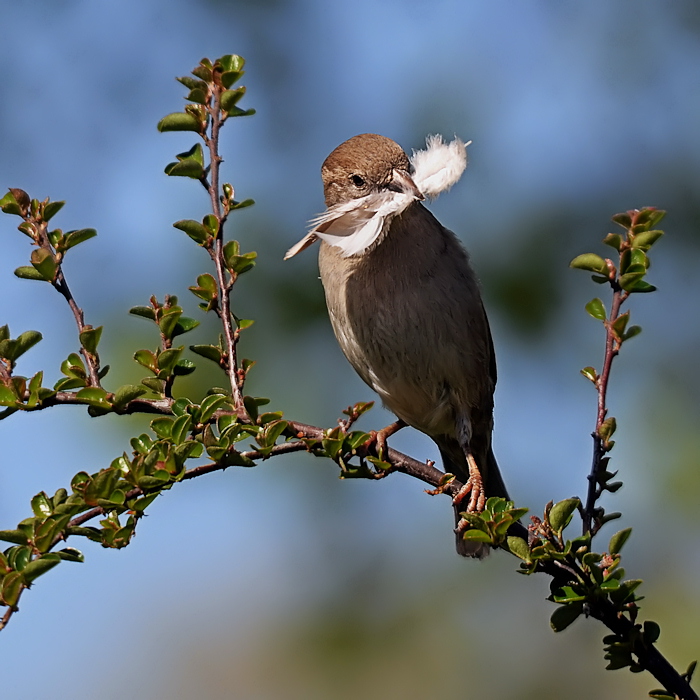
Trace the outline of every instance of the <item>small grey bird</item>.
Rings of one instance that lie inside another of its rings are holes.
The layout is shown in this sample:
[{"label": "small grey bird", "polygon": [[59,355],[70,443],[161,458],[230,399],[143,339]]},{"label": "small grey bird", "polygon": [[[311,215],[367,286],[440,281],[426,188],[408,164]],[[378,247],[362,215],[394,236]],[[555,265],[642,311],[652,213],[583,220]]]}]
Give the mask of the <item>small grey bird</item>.
[{"label": "small grey bird", "polygon": [[397,143],[377,134],[360,134],[339,145],[323,163],[322,174],[327,211],[313,221],[314,229],[285,255],[289,258],[320,238],[319,266],[331,323],[342,352],[363,380],[380,395],[385,406],[403,422],[432,437],[440,451],[446,470],[466,485],[455,501],[458,554],[482,558],[490,551],[487,545],[463,540],[459,532],[460,511],[480,512],[488,496],[508,496],[491,447],[496,364],[488,321],[485,313],[477,280],[462,244],[421,203],[424,198],[436,196],[456,182],[466,166],[466,145],[457,139],[446,145],[439,136],[427,138],[427,148],[410,159]]}]

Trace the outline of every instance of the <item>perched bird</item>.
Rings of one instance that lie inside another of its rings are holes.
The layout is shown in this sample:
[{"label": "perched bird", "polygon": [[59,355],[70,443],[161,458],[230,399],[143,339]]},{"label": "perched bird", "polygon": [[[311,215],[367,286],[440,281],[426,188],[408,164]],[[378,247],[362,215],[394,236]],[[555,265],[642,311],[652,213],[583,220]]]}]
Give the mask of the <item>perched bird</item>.
[{"label": "perched bird", "polygon": [[341,350],[362,379],[380,396],[385,406],[400,419],[396,427],[406,423],[433,438],[440,451],[446,472],[454,474],[465,486],[455,499],[457,551],[464,556],[483,557],[489,550],[487,545],[464,540],[459,531],[460,511],[482,511],[487,496],[508,496],[491,447],[496,364],[488,321],[483,306],[478,282],[462,244],[421,203],[426,197],[433,198],[456,183],[466,166],[466,145],[458,139],[446,144],[439,135],[427,138],[427,147],[410,158],[396,142],[377,134],[361,134],[342,143],[326,159],[321,169],[327,210],[313,221],[311,231],[285,255],[288,259],[321,238],[319,266],[331,323]]}]

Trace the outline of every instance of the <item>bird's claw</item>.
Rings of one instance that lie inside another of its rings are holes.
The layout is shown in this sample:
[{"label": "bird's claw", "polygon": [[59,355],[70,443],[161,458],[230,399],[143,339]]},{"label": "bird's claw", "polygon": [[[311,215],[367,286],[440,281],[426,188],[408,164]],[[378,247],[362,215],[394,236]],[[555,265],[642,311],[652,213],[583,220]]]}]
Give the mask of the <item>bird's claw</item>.
[{"label": "bird's claw", "polygon": [[407,425],[400,419],[378,431],[370,431],[370,438],[362,444],[358,450],[360,454],[366,455],[370,453],[373,447],[379,459],[384,460],[387,449],[387,439]]},{"label": "bird's claw", "polygon": [[479,473],[471,475],[453,498],[453,505],[459,507],[464,499],[469,495],[470,496],[466,511],[470,513],[479,513],[484,510],[486,501],[486,494],[483,487],[483,482]]}]

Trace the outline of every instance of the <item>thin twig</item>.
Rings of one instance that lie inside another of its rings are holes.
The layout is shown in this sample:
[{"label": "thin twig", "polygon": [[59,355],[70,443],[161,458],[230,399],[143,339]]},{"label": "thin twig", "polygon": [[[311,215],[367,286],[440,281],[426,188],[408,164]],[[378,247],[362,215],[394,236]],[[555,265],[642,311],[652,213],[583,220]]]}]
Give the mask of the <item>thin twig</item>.
[{"label": "thin twig", "polygon": [[[86,330],[84,319],[84,312],[78,305],[70,290],[61,267],[59,264],[55,281],[53,283],[54,288],[65,298],[74,316],[78,329],[79,334]],[[81,344],[80,351],[85,360],[88,371],[89,379],[89,386],[96,387],[101,387],[99,376],[99,361],[97,357],[86,350]]]},{"label": "thin twig", "polygon": [[601,429],[607,416],[607,393],[613,361],[619,353],[621,343],[614,330],[613,326],[620,314],[620,308],[629,295],[620,288],[616,280],[610,280],[613,291],[612,307],[609,318],[605,322],[606,336],[604,357],[602,371],[596,382],[598,395],[597,404],[596,425],[595,430],[592,434],[594,445],[591,469],[588,479],[588,486],[586,502],[582,517],[584,534],[590,533],[595,534],[598,529],[594,523],[596,519],[596,504],[603,491],[601,487],[601,475],[606,469],[604,458],[609,450],[605,448],[604,440],[601,434]]},{"label": "thin twig", "polygon": [[8,608],[0,621],[0,631],[6,627],[10,620],[13,614],[17,609],[16,607],[8,607]]},{"label": "thin twig", "polygon": [[214,87],[211,104],[207,106],[211,120],[211,136],[202,135],[209,150],[210,158],[210,181],[203,181],[209,192],[213,212],[218,222],[218,229],[213,250],[209,249],[216,271],[220,303],[216,311],[220,318],[223,326],[226,345],[227,364],[226,368],[237,414],[242,418],[247,418],[240,387],[236,347],[237,341],[237,329],[233,329],[233,319],[230,307],[230,294],[233,283],[227,279],[223,256],[223,229],[227,217],[222,213],[219,198],[219,172],[222,159],[218,152],[221,119],[220,106],[221,86]]}]

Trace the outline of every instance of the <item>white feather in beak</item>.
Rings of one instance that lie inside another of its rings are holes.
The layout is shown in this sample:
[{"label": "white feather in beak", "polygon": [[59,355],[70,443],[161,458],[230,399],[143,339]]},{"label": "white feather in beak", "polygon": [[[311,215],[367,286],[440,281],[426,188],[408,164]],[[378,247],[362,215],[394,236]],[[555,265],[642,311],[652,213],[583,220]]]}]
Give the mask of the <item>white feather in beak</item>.
[{"label": "white feather in beak", "polygon": [[[414,193],[384,190],[358,199],[334,205],[311,221],[312,228],[304,238],[287,251],[284,259],[289,259],[309,246],[320,238],[342,250],[344,258],[361,253],[376,241],[394,217],[400,214],[414,201],[419,198]],[[433,199],[451,187],[459,180],[467,165],[466,147],[472,142],[466,144],[457,138],[447,144],[440,135],[429,135],[426,140],[426,149],[415,152],[410,160],[413,169],[412,180],[419,192],[424,196]]]}]

